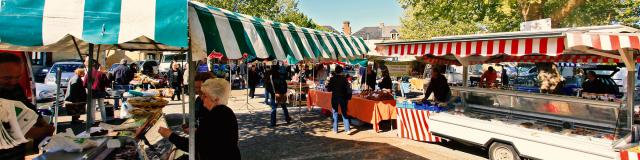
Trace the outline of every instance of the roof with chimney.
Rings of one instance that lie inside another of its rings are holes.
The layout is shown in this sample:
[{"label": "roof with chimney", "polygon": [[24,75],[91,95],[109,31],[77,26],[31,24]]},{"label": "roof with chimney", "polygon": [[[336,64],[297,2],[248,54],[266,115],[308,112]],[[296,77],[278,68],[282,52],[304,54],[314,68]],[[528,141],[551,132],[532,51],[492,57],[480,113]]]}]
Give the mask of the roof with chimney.
[{"label": "roof with chimney", "polygon": [[400,26],[382,26],[384,27],[379,26],[376,26],[372,27],[364,27],[351,35],[356,36],[357,36],[361,37],[366,40],[371,39],[377,39],[392,38],[391,34],[395,34],[400,32],[399,31]]},{"label": "roof with chimney", "polygon": [[325,26],[320,26],[327,29],[334,33],[340,33],[340,32],[331,26],[327,25],[323,25]]}]

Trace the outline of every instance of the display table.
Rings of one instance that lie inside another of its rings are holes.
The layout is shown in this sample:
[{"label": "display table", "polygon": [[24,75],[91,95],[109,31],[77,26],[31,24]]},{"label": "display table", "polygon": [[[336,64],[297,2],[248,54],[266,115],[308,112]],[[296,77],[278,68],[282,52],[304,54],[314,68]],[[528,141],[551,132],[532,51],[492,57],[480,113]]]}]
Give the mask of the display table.
[{"label": "display table", "polygon": [[[111,139],[115,138],[121,140],[123,145],[125,142],[130,143],[137,148],[138,154],[138,159],[144,160],[149,159],[153,159],[153,157],[162,157],[171,153],[171,151],[174,147],[168,140],[163,138],[157,131],[160,127],[168,128],[168,126],[165,118],[161,111],[154,112],[147,117],[139,117],[135,123],[142,123],[142,125],[138,127],[118,130],[108,129],[108,134],[101,136],[92,136],[91,139],[98,141],[98,147],[91,148],[87,149],[82,152],[67,152],[63,151],[53,152],[46,152],[34,158],[39,160],[60,159],[79,160],[87,158],[87,156],[92,157],[104,157],[95,159],[102,159],[105,157],[112,157],[121,151],[117,149],[106,149],[103,143],[106,139]],[[83,132],[82,134],[87,134]]]},{"label": "display table", "polygon": [[428,121],[427,121],[431,113],[427,110],[421,110],[406,108],[397,108],[397,128],[398,126],[397,133],[398,137],[405,138],[418,141],[429,142],[441,142],[441,138],[433,135],[432,134],[429,129]]},{"label": "display table", "polygon": [[[347,107],[347,114],[360,120],[372,124],[375,131],[379,133],[379,122],[383,120],[387,120],[396,119],[396,100],[376,101],[367,99],[354,95],[351,100],[349,100]],[[315,90],[310,90],[308,95],[307,106],[310,111],[314,105],[324,109],[330,110],[332,109],[331,102],[331,92],[327,92]]]}]

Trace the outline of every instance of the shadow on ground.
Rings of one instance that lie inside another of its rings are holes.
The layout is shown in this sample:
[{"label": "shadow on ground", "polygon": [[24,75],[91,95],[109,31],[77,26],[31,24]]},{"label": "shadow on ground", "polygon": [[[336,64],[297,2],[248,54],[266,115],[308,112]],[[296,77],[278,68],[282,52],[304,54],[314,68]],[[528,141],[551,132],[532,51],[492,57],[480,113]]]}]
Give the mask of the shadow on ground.
[{"label": "shadow on ground", "polygon": [[[291,124],[287,124],[283,121],[282,110],[278,110],[278,126],[274,128],[268,127],[270,112],[268,111],[255,112],[251,114],[237,114],[240,130],[240,139],[239,146],[241,150],[243,159],[426,159],[422,157],[385,143],[379,143],[340,139],[326,137],[321,135],[331,131],[331,118],[322,116],[317,113],[304,111],[299,114],[297,107],[290,109],[290,114],[294,120]],[[360,130],[371,129],[368,127],[362,128],[354,127],[353,130]],[[339,134],[345,134],[341,129]]]}]

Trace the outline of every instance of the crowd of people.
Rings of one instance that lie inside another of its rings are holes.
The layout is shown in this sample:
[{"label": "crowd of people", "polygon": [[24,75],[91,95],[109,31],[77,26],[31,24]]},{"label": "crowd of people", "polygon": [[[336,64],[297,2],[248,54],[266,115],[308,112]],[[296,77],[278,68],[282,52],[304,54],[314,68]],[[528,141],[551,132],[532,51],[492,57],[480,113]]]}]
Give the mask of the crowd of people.
[{"label": "crowd of people", "polygon": [[[246,88],[250,90],[249,97],[255,98],[255,89],[261,85],[265,88],[265,103],[271,107],[269,127],[277,127],[277,109],[282,108],[285,123],[291,123],[292,119],[289,115],[287,108],[287,81],[326,83],[326,89],[334,94],[331,98],[333,121],[333,131],[338,133],[338,112],[341,112],[346,134],[351,132],[347,112],[347,103],[350,99],[352,94],[351,83],[360,82],[369,89],[378,88],[390,91],[392,83],[387,67],[380,68],[382,75],[381,79],[377,78],[375,66],[371,66],[367,69],[362,66],[356,75],[348,74],[359,68],[348,66],[319,64],[314,66],[308,65],[285,65],[281,62],[266,63],[262,62],[238,62],[227,65],[218,64],[219,68],[208,71],[198,72],[195,76],[194,88],[197,96],[195,101],[196,107],[195,111],[197,124],[194,131],[198,140],[196,144],[196,158],[201,159],[211,159],[223,155],[232,159],[240,159],[240,153],[238,147],[238,124],[234,113],[227,105],[232,87],[227,78],[234,77],[240,80],[239,88]],[[139,69],[133,64],[128,64],[128,60],[121,60],[111,76],[105,71],[100,69],[101,65],[96,60],[85,58],[84,66],[74,71],[75,75],[70,79],[65,98],[67,111],[72,117],[72,123],[82,123],[79,116],[87,112],[93,113],[96,108],[87,108],[87,97],[91,97],[91,102],[100,109],[102,121],[110,120],[106,112],[104,100],[108,95],[107,88],[120,89],[131,89],[130,83]],[[189,85],[186,80],[188,76],[187,66],[182,66],[178,63],[172,63],[171,68],[166,75],[168,80],[166,84],[174,90],[173,100],[181,100],[183,88]],[[6,86],[16,86],[17,78],[24,75],[23,72],[13,71],[8,73],[4,72],[0,74],[0,91],[16,90],[22,91],[22,88],[12,88]],[[181,150],[188,151],[188,139],[167,128],[161,128],[158,131],[163,137],[167,138]],[[39,133],[41,138],[51,135],[53,131],[52,126],[42,122],[34,127],[34,133]],[[10,54],[0,54],[0,65],[19,66],[12,63],[22,63],[19,58],[15,58]],[[23,93],[21,92],[0,92],[0,98],[19,100],[29,104],[25,95],[11,95],[7,93]],[[217,70],[228,70],[227,74],[218,74]],[[90,61],[93,67],[90,72],[86,67]],[[87,119],[95,119],[91,113]],[[183,132],[189,133],[188,129],[184,128]],[[91,76],[92,82],[88,81]]]}]

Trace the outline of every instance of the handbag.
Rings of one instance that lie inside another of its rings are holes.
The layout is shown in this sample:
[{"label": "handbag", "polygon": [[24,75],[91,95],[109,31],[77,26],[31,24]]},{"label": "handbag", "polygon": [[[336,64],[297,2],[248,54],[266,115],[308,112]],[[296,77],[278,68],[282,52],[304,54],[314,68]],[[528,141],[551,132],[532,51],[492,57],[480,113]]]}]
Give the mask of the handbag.
[{"label": "handbag", "polygon": [[65,108],[67,112],[67,115],[73,115],[71,116],[85,114],[86,112],[86,103],[84,102],[78,102],[76,103],[67,103],[65,104]]},{"label": "handbag", "polygon": [[287,100],[287,98],[285,94],[276,94],[276,103],[279,104],[286,104]]},{"label": "handbag", "polygon": [[272,93],[277,93],[275,94],[276,104],[283,105],[281,104],[286,104],[287,100],[286,94],[278,94],[275,90],[276,86],[274,85],[272,75],[270,75],[269,78],[270,78],[270,82],[272,86],[272,89],[275,91]]},{"label": "handbag", "polygon": [[346,100],[351,100],[353,95],[353,90],[351,85],[348,80],[347,81],[345,77],[345,81],[346,87],[345,85],[346,91]]}]

